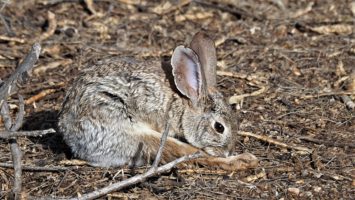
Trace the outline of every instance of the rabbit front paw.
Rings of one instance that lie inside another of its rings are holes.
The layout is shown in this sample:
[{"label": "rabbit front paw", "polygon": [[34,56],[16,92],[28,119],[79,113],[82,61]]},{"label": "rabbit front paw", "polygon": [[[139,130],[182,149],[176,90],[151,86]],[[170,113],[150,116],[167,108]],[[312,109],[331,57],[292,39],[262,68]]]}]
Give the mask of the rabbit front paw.
[{"label": "rabbit front paw", "polygon": [[257,167],[258,163],[258,159],[253,154],[249,153],[245,153],[234,156],[232,156],[224,158],[219,157],[217,158],[219,167],[225,170],[230,171],[244,170]]}]

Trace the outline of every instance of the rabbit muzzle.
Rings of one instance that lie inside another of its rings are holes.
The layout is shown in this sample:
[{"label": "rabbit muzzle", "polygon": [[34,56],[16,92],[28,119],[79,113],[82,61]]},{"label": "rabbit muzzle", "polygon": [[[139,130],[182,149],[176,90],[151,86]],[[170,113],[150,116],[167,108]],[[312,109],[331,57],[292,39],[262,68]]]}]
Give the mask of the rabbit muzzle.
[{"label": "rabbit muzzle", "polygon": [[202,149],[208,154],[212,156],[221,157],[227,157],[231,156],[233,152],[232,149],[227,148],[215,147],[206,147]]}]

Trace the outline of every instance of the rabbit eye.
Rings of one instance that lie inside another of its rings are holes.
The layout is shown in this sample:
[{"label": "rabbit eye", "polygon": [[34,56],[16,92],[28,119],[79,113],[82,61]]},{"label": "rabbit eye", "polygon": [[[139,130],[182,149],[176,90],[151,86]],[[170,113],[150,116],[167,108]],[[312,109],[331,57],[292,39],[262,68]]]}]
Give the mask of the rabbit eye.
[{"label": "rabbit eye", "polygon": [[214,129],[219,133],[223,133],[224,131],[224,127],[221,123],[217,122],[215,122],[214,125]]}]

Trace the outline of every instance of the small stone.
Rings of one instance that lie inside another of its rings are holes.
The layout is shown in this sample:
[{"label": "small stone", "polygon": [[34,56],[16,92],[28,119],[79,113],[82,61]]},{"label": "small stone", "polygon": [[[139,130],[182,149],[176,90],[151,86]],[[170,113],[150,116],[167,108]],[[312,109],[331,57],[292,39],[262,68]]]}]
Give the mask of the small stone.
[{"label": "small stone", "polygon": [[300,191],[300,189],[298,188],[288,188],[288,192],[296,195],[299,195]]},{"label": "small stone", "polygon": [[313,190],[318,193],[319,192],[323,189],[322,188],[318,186],[314,186],[316,187],[313,187]]}]

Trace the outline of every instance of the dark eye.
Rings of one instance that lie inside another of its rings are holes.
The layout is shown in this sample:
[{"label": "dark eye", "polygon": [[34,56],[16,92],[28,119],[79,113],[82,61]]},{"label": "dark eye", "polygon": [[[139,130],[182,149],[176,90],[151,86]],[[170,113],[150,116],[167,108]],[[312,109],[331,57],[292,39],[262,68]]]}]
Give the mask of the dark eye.
[{"label": "dark eye", "polygon": [[221,123],[217,122],[215,122],[214,125],[214,129],[219,133],[223,133],[224,131],[224,127]]}]

